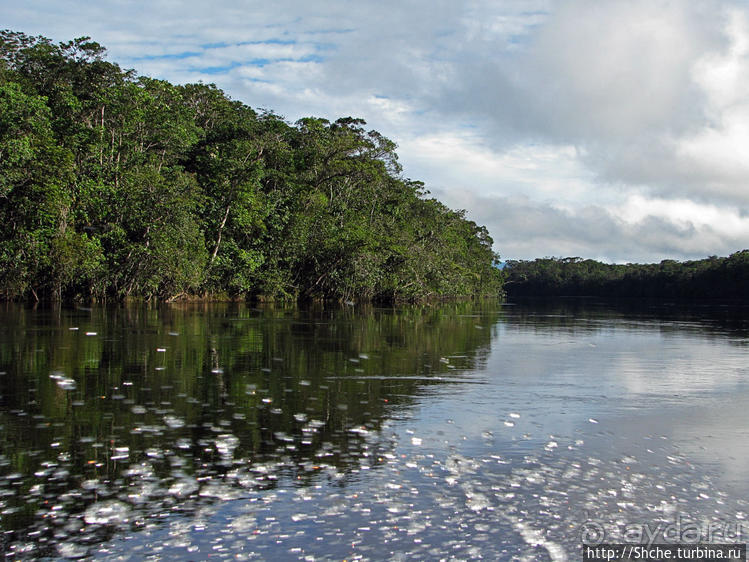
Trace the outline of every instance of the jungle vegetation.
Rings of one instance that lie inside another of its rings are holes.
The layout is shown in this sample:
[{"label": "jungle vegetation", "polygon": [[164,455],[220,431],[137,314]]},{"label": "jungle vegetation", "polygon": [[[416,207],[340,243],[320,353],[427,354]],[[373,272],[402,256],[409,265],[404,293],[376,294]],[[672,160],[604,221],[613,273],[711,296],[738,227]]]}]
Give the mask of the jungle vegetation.
[{"label": "jungle vegetation", "polygon": [[711,256],[705,259],[680,262],[668,259],[654,264],[628,264],[614,265],[577,257],[563,258],[546,258],[529,261],[508,261],[505,265],[505,289],[510,296],[586,296],[609,297],[749,299],[749,250],[743,250],[726,257]]},{"label": "jungle vegetation", "polygon": [[59,45],[44,37],[4,30],[0,35],[0,299],[123,299],[129,297],[168,300],[184,297],[242,297],[358,299],[395,301],[463,295],[499,295],[503,281],[487,230],[428,196],[423,184],[403,177],[394,142],[365,127],[365,121],[346,116],[333,122],[312,116],[291,124],[271,111],[257,110],[229,97],[213,84],[176,85],[137,74],[105,60],[105,48],[86,36]]}]

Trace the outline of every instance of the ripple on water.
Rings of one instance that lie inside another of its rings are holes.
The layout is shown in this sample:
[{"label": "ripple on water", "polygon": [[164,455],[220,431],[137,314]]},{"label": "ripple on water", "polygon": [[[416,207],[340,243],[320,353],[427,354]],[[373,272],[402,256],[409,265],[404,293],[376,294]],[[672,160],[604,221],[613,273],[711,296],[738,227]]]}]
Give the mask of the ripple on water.
[{"label": "ripple on water", "polygon": [[86,523],[92,525],[117,525],[127,522],[131,514],[131,508],[126,504],[118,500],[105,500],[91,505],[85,510],[83,518]]}]

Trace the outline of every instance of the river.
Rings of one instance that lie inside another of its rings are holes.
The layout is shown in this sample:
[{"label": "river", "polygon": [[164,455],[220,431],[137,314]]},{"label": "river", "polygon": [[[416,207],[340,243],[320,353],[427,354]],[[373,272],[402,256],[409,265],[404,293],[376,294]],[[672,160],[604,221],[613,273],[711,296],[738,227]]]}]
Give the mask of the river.
[{"label": "river", "polygon": [[50,308],[3,304],[0,313],[0,547],[9,559],[30,558],[308,560],[578,560],[583,542],[748,542],[749,510],[749,307],[733,304],[618,303],[593,300],[502,302],[489,301],[388,308],[364,306],[257,307],[233,304]]}]

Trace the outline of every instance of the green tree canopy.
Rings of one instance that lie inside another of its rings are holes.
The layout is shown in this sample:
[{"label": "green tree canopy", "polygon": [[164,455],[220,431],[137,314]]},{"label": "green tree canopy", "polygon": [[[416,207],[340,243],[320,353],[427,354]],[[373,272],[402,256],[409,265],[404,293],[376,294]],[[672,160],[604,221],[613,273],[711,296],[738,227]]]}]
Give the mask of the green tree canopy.
[{"label": "green tree canopy", "polygon": [[398,300],[460,295],[499,295],[502,280],[487,230],[426,196],[422,184],[402,177],[394,142],[367,128],[364,120],[346,117],[333,121],[309,117],[292,125],[271,112],[259,112],[227,96],[216,86],[201,84],[176,85],[135,74],[105,60],[105,49],[87,36],[57,44],[48,39],[5,30],[0,35],[0,293],[5,298],[176,298],[180,296],[262,296],[266,297]]}]

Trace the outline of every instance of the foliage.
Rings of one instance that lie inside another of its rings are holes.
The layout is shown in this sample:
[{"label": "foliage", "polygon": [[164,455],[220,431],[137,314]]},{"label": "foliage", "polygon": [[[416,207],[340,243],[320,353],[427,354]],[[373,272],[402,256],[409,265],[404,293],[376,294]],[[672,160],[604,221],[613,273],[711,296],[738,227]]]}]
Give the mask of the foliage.
[{"label": "foliage", "polygon": [[229,98],[214,85],[192,84],[181,86],[137,75],[104,60],[105,48],[85,37],[57,45],[48,39],[5,30],[0,35],[0,295],[5,298],[144,298],[171,299],[181,296],[206,296],[405,300],[458,295],[499,295],[502,281],[487,230],[425,195],[422,184],[403,178],[393,142],[377,132],[365,130],[365,121],[348,117],[332,121],[308,117],[292,125],[272,113],[260,112]]},{"label": "foliage", "polygon": [[714,256],[705,259],[681,262],[664,260],[656,264],[636,264],[616,265],[578,258],[547,258],[530,261],[508,261],[504,269],[506,276],[505,290],[512,296],[578,296],[710,298],[749,299],[749,250],[743,250],[721,258]]}]

